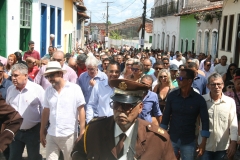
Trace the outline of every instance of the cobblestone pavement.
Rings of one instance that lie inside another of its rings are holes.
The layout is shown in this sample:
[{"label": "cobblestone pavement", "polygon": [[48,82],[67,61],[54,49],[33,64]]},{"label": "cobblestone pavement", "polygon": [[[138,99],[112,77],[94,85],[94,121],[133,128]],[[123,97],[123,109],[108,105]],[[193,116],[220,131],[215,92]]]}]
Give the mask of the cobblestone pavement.
[{"label": "cobblestone pavement", "polygon": [[[46,152],[45,147],[44,149],[41,145],[40,152],[42,154],[43,158],[43,160],[47,160],[45,159],[46,157]],[[240,160],[240,151],[237,151],[235,155],[234,160]],[[23,160],[27,160],[27,153],[25,148],[23,155]],[[0,155],[0,160],[5,160],[5,159],[2,155],[1,153]],[[200,159],[195,159],[198,160]]]}]

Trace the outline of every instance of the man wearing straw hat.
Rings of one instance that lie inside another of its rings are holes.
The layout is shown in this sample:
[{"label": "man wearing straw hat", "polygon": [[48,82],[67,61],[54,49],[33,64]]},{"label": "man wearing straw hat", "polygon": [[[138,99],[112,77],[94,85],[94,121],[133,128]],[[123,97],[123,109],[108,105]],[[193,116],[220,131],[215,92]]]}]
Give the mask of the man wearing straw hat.
[{"label": "man wearing straw hat", "polygon": [[[84,108],[85,102],[83,94],[81,88],[76,84],[70,82],[66,80],[64,80],[63,76],[66,72],[66,70],[62,69],[60,63],[55,61],[50,61],[46,67],[44,75],[52,85],[46,89],[45,93],[44,104],[44,108],[42,116],[40,135],[40,141],[44,148],[46,145],[46,158],[49,160],[54,160],[58,159],[60,151],[61,150],[64,156],[64,160],[69,160],[73,145],[75,141],[80,139],[85,130],[85,113]],[[78,118],[80,123],[80,134],[77,140]],[[50,125],[47,131],[47,137],[46,134],[46,128],[49,120]]]}]

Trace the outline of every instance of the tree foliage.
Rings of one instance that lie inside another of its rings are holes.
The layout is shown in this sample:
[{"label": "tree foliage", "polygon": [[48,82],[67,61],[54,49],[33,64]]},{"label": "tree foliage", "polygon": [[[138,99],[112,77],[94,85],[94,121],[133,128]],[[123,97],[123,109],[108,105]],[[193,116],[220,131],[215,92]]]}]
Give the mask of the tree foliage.
[{"label": "tree foliage", "polygon": [[112,39],[116,39],[118,40],[122,39],[122,36],[121,36],[119,31],[118,30],[114,31],[114,30],[110,32],[110,36],[108,36]]}]

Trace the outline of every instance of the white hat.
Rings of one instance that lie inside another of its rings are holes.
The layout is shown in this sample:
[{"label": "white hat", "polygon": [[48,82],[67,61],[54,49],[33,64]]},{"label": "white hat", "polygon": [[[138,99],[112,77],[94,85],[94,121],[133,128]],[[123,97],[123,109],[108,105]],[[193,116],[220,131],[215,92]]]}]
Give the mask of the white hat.
[{"label": "white hat", "polygon": [[62,71],[60,72],[66,73],[67,71],[61,68],[61,66],[59,62],[55,61],[52,61],[48,62],[48,63],[46,67],[46,71],[45,69],[44,75],[47,75],[48,73],[57,72]]}]

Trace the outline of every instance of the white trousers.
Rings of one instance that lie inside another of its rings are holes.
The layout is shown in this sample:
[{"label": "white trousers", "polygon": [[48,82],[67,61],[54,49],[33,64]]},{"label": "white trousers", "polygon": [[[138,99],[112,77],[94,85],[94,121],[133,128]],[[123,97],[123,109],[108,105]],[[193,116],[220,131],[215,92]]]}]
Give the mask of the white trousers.
[{"label": "white trousers", "polygon": [[71,156],[70,155],[72,151],[74,143],[77,137],[76,134],[77,133],[73,134],[72,134],[66,137],[58,137],[52,136],[48,134],[47,133],[46,140],[46,159],[49,160],[58,160],[60,152],[61,151],[62,151],[64,158],[64,160],[71,160]]}]

